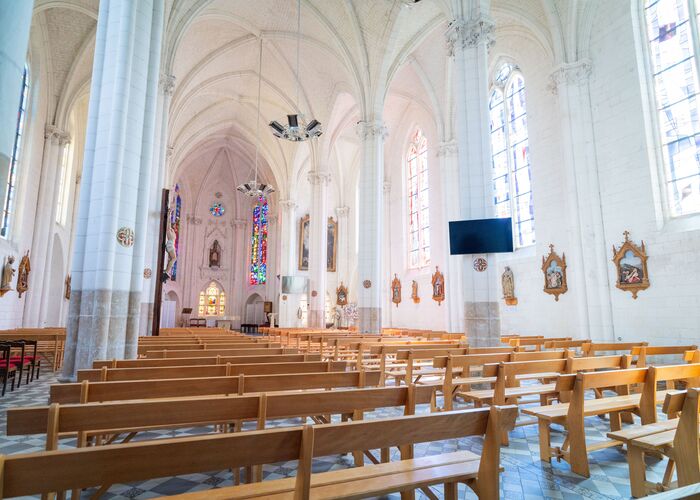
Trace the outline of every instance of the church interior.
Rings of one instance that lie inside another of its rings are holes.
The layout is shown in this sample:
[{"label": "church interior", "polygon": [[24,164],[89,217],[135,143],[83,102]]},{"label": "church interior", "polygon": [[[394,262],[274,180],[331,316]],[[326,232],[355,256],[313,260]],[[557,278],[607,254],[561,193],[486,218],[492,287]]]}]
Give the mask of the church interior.
[{"label": "church interior", "polygon": [[0,0],[0,57],[0,497],[144,499],[170,495],[185,499],[249,498],[536,499],[700,498],[700,0]]}]

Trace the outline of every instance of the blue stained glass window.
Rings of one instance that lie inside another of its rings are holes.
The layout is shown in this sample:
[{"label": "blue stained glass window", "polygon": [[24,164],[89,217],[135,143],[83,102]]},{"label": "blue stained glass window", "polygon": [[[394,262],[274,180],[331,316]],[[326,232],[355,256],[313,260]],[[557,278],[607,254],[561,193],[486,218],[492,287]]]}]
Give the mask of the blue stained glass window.
[{"label": "blue stained glass window", "polygon": [[253,210],[253,218],[251,242],[250,267],[249,282],[252,286],[266,283],[267,257],[268,219],[268,204],[266,198],[260,197]]},{"label": "blue stained glass window", "polygon": [[211,215],[215,217],[220,217],[224,215],[225,211],[225,209],[222,203],[216,202],[211,205],[209,210],[210,210]]},{"label": "blue stained glass window", "polygon": [[525,247],[535,243],[533,197],[532,193],[524,78],[513,64],[503,64],[498,70],[494,78],[494,86],[490,95],[489,106],[492,153],[492,171],[494,203],[497,217],[512,217],[515,243],[516,247]]},{"label": "blue stained glass window", "polygon": [[25,65],[22,81],[22,90],[19,103],[15,133],[15,139],[12,150],[10,159],[8,179],[5,194],[5,199],[0,226],[0,237],[6,238],[9,236],[10,226],[14,208],[14,203],[16,195],[16,186],[20,155],[22,144],[29,86],[29,80],[28,67]]}]

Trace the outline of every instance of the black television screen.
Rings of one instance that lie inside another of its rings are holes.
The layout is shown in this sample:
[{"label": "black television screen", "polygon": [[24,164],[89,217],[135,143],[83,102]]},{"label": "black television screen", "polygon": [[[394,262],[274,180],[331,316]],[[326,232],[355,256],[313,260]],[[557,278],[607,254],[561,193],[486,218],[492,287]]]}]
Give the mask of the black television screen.
[{"label": "black television screen", "polygon": [[462,221],[449,221],[450,255],[493,253],[505,253],[513,251],[512,223],[510,218],[500,218],[496,219],[486,219]]}]

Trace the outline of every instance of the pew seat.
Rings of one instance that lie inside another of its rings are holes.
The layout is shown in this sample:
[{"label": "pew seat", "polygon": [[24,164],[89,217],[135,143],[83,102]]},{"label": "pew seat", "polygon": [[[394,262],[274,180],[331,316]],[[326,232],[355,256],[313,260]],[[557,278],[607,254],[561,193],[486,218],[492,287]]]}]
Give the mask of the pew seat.
[{"label": "pew seat", "polygon": [[[391,493],[427,487],[443,483],[470,482],[477,478],[481,457],[469,451],[460,451],[444,454],[354,468],[317,473],[311,476],[309,499],[361,499],[386,495]],[[184,500],[212,500],[262,498],[278,500],[294,498],[295,486],[295,477],[278,480],[262,482],[177,495],[173,498]]]},{"label": "pew seat", "polygon": [[[528,396],[545,396],[551,394],[555,394],[555,390],[556,384],[553,383],[549,384],[540,384],[526,385],[518,387],[509,387],[505,389],[505,396],[506,400],[513,399],[517,399]],[[495,392],[491,389],[475,390],[465,392],[458,392],[457,395],[478,405],[491,403]]]}]

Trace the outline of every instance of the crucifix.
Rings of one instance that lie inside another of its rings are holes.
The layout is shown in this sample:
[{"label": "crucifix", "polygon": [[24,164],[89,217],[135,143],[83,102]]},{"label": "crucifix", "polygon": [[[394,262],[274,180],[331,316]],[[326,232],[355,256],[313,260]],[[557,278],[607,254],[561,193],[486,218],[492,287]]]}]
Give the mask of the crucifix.
[{"label": "crucifix", "polygon": [[166,242],[165,238],[169,223],[169,189],[162,189],[158,246],[158,254],[156,272],[155,274],[156,282],[154,297],[154,306],[152,328],[152,336],[159,336],[162,299],[162,287],[169,277],[164,271],[164,257],[166,250]]}]

